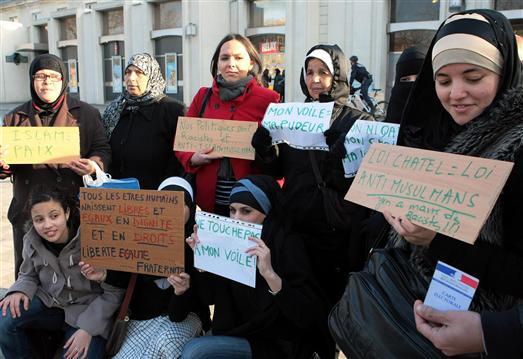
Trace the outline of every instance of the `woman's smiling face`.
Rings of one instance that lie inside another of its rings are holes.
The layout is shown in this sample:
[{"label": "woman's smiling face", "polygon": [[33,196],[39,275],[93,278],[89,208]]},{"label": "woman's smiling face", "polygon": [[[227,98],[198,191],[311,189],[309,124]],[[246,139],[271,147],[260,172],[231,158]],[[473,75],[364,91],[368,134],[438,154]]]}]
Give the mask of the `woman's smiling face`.
[{"label": "woman's smiling face", "polygon": [[485,68],[476,65],[466,64],[450,64],[441,68],[437,73],[435,79],[435,87],[437,95],[442,105],[458,125],[464,125],[480,115],[493,101],[496,96],[499,85],[500,79],[499,75]]}]

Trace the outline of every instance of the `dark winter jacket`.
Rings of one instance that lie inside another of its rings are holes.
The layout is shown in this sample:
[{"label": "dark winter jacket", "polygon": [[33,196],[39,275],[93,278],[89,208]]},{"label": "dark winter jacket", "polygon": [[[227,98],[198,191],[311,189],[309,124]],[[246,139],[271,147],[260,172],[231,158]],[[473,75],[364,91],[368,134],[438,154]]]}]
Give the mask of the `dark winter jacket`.
[{"label": "dark winter jacket", "polygon": [[357,63],[352,65],[351,66],[351,74],[349,84],[351,87],[354,80],[358,81],[361,85],[365,80],[370,79],[372,79],[372,76],[363,65]]},{"label": "dark winter jacket", "polygon": [[[249,121],[260,123],[269,104],[279,102],[279,95],[275,92],[265,88],[257,84],[256,79],[252,79],[247,85],[243,94],[230,101],[222,101],[219,96],[219,90],[215,79],[212,88],[212,93],[208,101],[205,109],[203,113],[203,118]],[[213,213],[215,204],[215,194],[218,172],[220,165],[220,160],[214,160],[209,164],[197,167],[190,166],[190,160],[195,152],[183,152],[177,151],[176,155],[187,172],[196,173],[196,203],[202,210]],[[234,175],[237,180],[256,172],[253,161],[235,158],[230,158],[230,162]],[[195,96],[191,104],[187,113],[187,117],[199,117],[200,110],[207,90],[208,88],[202,87]]]},{"label": "dark winter jacket", "polygon": [[123,110],[117,125],[111,134],[110,143],[112,151],[112,161],[109,172],[113,178],[121,178],[134,177],[139,179],[141,189],[157,189],[160,183],[165,179],[172,176],[181,176],[183,170],[173,151],[174,141],[178,117],[184,115],[184,106],[181,102],[164,96],[160,101],[141,106],[126,106]]},{"label": "dark winter jacket", "polygon": [[[100,120],[100,114],[98,110],[88,104],[66,95],[64,102],[55,117],[53,126],[78,126],[80,134],[80,157],[96,161],[102,168],[106,168],[110,160],[110,148]],[[11,223],[24,223],[29,217],[24,208],[30,191],[35,184],[59,184],[69,189],[74,193],[78,192],[78,188],[83,184],[82,177],[62,165],[52,165],[37,164],[33,165],[12,165],[13,175],[13,198],[9,207],[8,216]],[[31,102],[30,100],[15,109],[4,117],[4,126],[42,126],[42,122]]]},{"label": "dark winter jacket", "polygon": [[523,357],[523,304],[504,312],[486,312],[481,314],[481,319],[484,337],[485,347],[488,354],[488,358],[499,359],[515,359]]}]

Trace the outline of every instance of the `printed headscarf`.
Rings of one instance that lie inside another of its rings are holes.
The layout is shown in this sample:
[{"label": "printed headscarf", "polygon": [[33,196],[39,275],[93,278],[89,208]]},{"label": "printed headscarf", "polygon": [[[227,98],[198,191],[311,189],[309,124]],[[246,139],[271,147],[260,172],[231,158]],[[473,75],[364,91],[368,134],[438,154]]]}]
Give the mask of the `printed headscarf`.
[{"label": "printed headscarf", "polygon": [[119,121],[121,113],[126,106],[145,106],[159,101],[166,96],[164,93],[165,85],[165,81],[162,75],[160,67],[156,59],[147,53],[139,53],[130,57],[125,70],[132,65],[137,67],[149,78],[145,92],[140,96],[133,96],[125,90],[123,94],[109,104],[104,113],[102,120],[107,136],[109,137]]},{"label": "printed headscarf", "polygon": [[[62,60],[54,54],[43,54],[36,57],[31,63],[29,72],[30,80],[30,89],[32,101],[37,107],[43,110],[55,110],[57,106],[62,100],[68,84],[66,76],[66,69]],[[62,75],[62,86],[59,97],[52,103],[48,103],[42,100],[37,94],[34,88],[34,81],[33,77],[39,70],[50,70],[58,72]]]}]

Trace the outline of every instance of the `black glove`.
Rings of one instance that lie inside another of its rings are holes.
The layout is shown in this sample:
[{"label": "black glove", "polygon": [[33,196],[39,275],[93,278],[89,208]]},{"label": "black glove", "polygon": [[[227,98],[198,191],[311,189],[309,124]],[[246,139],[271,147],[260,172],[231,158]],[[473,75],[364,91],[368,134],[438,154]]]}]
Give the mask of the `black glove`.
[{"label": "black glove", "polygon": [[324,132],[326,138],[326,142],[329,147],[329,152],[339,158],[346,156],[346,151],[344,143],[345,142],[345,138],[347,134],[346,132],[342,132],[338,130],[330,128]]},{"label": "black glove", "polygon": [[334,155],[340,158],[342,158],[347,154],[345,146],[345,140],[347,133],[345,132],[340,134],[337,140],[331,145],[333,146],[329,146],[330,150],[329,152],[330,152]]},{"label": "black glove", "polygon": [[272,149],[272,139],[269,130],[262,126],[260,126],[255,132],[252,138],[251,143],[257,153],[262,156],[268,155]]},{"label": "black glove", "polygon": [[329,147],[329,148],[334,145],[334,144],[338,139],[341,134],[341,132],[340,131],[335,129],[329,128],[323,133],[326,139],[326,142]]}]

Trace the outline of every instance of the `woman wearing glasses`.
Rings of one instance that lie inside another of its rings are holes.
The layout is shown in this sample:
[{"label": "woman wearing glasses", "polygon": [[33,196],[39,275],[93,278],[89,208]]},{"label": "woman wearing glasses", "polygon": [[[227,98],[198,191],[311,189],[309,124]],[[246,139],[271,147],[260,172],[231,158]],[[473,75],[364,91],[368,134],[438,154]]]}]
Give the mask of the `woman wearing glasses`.
[{"label": "woman wearing glasses", "polygon": [[16,278],[22,259],[22,249],[25,223],[30,220],[30,216],[24,207],[31,189],[37,184],[53,184],[58,183],[73,193],[77,193],[82,181],[82,175],[94,173],[93,160],[103,169],[110,159],[110,148],[101,123],[99,111],[88,104],[71,97],[66,92],[67,84],[65,66],[61,59],[54,55],[45,54],[36,57],[31,64],[29,72],[31,100],[14,109],[4,117],[3,126],[35,127],[79,127],[80,137],[80,159],[62,164],[36,164],[12,165],[1,163],[0,170],[0,178],[12,177],[13,187],[13,197],[8,212],[8,217],[13,227],[13,236],[15,252],[15,274]]}]

